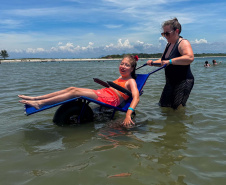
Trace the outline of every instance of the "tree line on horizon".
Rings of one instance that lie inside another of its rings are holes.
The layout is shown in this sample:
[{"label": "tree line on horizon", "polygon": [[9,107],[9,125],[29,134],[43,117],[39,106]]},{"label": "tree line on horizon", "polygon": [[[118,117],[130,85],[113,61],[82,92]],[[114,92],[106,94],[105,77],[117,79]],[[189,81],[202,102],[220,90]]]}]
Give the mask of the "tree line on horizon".
[{"label": "tree line on horizon", "polygon": [[[144,53],[129,53],[126,55],[138,55],[139,58],[161,58],[162,54],[163,53],[156,53],[152,54]],[[226,53],[205,53],[197,54],[198,53],[194,54],[194,57],[209,57],[214,56],[225,57],[226,55]],[[126,54],[112,54],[114,55],[109,55],[100,57],[100,59],[111,59],[124,58],[122,57]],[[0,57],[4,59],[8,58],[9,56],[8,52],[5,50],[1,50],[0,53]]]},{"label": "tree line on horizon", "polygon": [[[130,53],[127,55],[138,55],[139,58],[161,58],[162,54],[162,53],[149,54],[145,53],[134,53],[130,54]],[[226,53],[202,53],[200,54],[194,54],[194,57],[203,57],[218,56],[226,56]],[[120,54],[115,54],[113,55],[109,55],[101,57],[103,59],[108,59],[121,58],[126,54],[118,55]]]}]

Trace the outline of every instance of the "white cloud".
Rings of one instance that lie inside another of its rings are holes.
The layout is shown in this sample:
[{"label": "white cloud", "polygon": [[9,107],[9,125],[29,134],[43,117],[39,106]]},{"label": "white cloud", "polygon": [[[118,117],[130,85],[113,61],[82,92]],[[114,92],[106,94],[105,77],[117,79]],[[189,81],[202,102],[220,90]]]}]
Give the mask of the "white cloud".
[{"label": "white cloud", "polygon": [[85,51],[90,49],[94,49],[93,48],[94,43],[90,42],[89,42],[88,46],[84,47],[82,47],[82,50]]},{"label": "white cloud", "polygon": [[195,41],[191,41],[191,44],[207,44],[207,40],[205,39],[199,39],[201,40],[195,39]]},{"label": "white cloud", "polygon": [[[159,40],[159,44],[153,45],[154,44],[144,42],[139,40],[131,43],[128,38],[124,40],[119,38],[116,43],[111,43],[107,45],[103,46],[95,46],[94,42],[89,42],[86,46],[76,45],[74,43],[70,42],[63,44],[63,42],[59,42],[56,46],[49,48],[51,49],[37,48],[28,48],[24,50],[20,49],[16,49],[9,52],[11,58],[20,58],[18,57],[27,58],[34,58],[39,57],[48,58],[97,58],[103,56],[114,54],[133,53],[161,53],[163,52],[167,42],[164,38],[160,37]],[[209,43],[204,39],[197,40],[197,38],[195,42],[191,43],[194,53],[213,52],[224,52],[223,48],[225,48],[225,43]]]},{"label": "white cloud", "polygon": [[117,46],[121,48],[132,48],[132,45],[131,47],[130,43],[128,39],[126,39],[123,44],[122,39],[119,39],[118,41],[118,45]]},{"label": "white cloud", "polygon": [[23,9],[19,9],[7,10],[7,14],[12,15],[28,17],[37,17],[41,16],[41,17],[49,15],[58,15],[59,13],[60,11],[60,13],[65,12],[65,13],[71,9],[67,9],[58,7],[54,7],[52,8],[37,8]]},{"label": "white cloud", "polygon": [[21,49],[16,49],[12,52],[19,53],[23,53],[23,50]]},{"label": "white cloud", "polygon": [[63,51],[66,51],[73,52],[74,48],[74,47],[73,43],[69,43],[71,42],[68,43],[64,46],[59,46],[59,49]]},{"label": "white cloud", "polygon": [[161,51],[163,51],[167,43],[166,39],[163,37],[159,37],[159,46],[157,46],[163,50]]},{"label": "white cloud", "polygon": [[89,42],[89,45],[90,47],[95,44],[93,42]]},{"label": "white cloud", "polygon": [[[116,5],[120,7],[144,7],[148,6],[155,5],[167,4],[169,2],[166,0],[157,0],[159,1],[153,0],[138,0],[140,1],[134,0],[122,0],[124,1],[120,0],[103,0],[104,2],[108,2]],[[172,0],[171,3],[173,2],[177,2],[188,1],[186,0]]]},{"label": "white cloud", "polygon": [[18,20],[9,19],[5,19],[0,21],[0,25],[5,28],[9,28],[9,29],[21,27],[22,25],[22,21]]},{"label": "white cloud", "polygon": [[59,51],[64,52],[75,53],[82,52],[84,51],[93,49],[93,47],[94,43],[92,42],[88,42],[90,43],[86,46],[78,46],[80,45],[74,46],[75,45],[71,42],[69,42],[64,45],[62,44],[64,43],[60,42],[59,41],[58,46],[54,47],[51,47],[50,51],[46,50],[46,52],[61,52]]},{"label": "white cloud", "polygon": [[110,29],[112,29],[121,28],[123,25],[122,24],[118,25],[108,24],[104,26],[108,28]]},{"label": "white cloud", "polygon": [[32,54],[44,52],[46,51],[42,48],[37,48],[35,49],[31,48],[27,48],[26,51],[28,53],[34,53]]},{"label": "white cloud", "polygon": [[144,51],[148,51],[149,49],[149,53],[153,47],[153,44],[146,43],[142,41],[140,41],[138,40],[134,45],[133,47],[137,49],[136,50],[141,52]]},{"label": "white cloud", "polygon": [[137,43],[141,45],[145,44],[144,43],[144,42],[138,40]]}]

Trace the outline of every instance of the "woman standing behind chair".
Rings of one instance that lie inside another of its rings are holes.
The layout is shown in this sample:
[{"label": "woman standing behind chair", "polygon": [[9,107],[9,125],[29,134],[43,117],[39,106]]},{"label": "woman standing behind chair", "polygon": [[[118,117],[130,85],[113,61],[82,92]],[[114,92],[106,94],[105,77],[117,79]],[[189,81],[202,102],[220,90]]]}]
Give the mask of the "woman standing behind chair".
[{"label": "woman standing behind chair", "polygon": [[155,61],[150,60],[146,63],[151,66],[161,62],[161,66],[167,64],[165,71],[166,83],[161,96],[159,103],[160,106],[165,107],[170,107],[176,110],[180,106],[185,106],[188,98],[193,87],[194,83],[194,78],[192,73],[190,69],[190,65],[194,59],[194,55],[190,44],[188,40],[184,39],[180,36],[181,30],[181,25],[175,17],[174,19],[166,21],[162,24],[163,33],[160,34],[167,39],[168,43],[162,56],[162,58]]}]

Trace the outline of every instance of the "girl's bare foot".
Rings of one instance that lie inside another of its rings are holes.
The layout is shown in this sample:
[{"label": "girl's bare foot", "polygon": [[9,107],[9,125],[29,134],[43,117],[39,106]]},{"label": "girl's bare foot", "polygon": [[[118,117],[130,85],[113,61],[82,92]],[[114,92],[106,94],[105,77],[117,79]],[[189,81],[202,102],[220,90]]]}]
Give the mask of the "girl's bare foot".
[{"label": "girl's bare foot", "polygon": [[35,100],[35,98],[30,96],[20,95],[18,95],[18,97],[23,99],[26,100]]},{"label": "girl's bare foot", "polygon": [[38,101],[32,101],[26,100],[22,100],[18,102],[29,105],[37,109],[40,109],[41,107],[41,106]]}]

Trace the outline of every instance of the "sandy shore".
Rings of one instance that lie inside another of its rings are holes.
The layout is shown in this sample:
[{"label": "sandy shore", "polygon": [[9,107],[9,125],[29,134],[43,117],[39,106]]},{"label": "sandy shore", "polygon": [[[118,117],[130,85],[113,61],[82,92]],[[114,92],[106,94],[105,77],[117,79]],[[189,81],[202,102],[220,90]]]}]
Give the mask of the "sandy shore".
[{"label": "sandy shore", "polygon": [[[123,58],[111,59],[88,59],[90,58],[82,59],[61,59],[63,58],[59,59],[31,59],[27,58],[29,59],[8,59],[6,60],[0,59],[0,63],[4,63],[19,62],[54,62],[71,61],[110,61],[115,60],[117,61],[122,59]],[[150,59],[154,60],[158,58],[139,58],[139,61],[148,60]],[[224,56],[208,56],[206,57],[194,57],[197,58],[202,58],[217,57],[215,58],[220,57],[226,57]]]},{"label": "sandy shore", "polygon": [[19,62],[57,62],[62,61],[60,62],[65,61],[107,61],[118,60],[122,60],[120,59],[10,59],[4,60],[0,59],[0,62],[4,63]]}]

